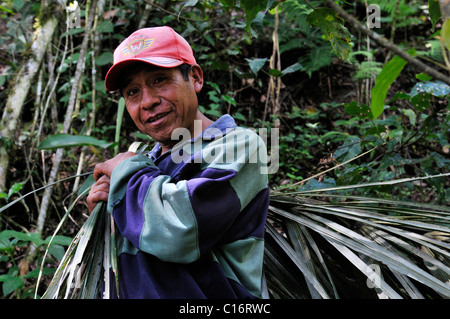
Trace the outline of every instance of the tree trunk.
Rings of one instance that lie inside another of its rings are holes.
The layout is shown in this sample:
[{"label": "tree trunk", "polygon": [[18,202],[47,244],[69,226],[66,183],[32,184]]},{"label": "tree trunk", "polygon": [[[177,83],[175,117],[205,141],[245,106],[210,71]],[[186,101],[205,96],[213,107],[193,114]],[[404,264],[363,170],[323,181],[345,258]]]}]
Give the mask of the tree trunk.
[{"label": "tree trunk", "polygon": [[342,8],[338,5],[332,0],[325,0],[332,9],[353,26],[353,27],[369,37],[373,40],[379,45],[386,48],[406,61],[411,64],[417,67],[421,72],[425,73],[430,76],[447,84],[450,85],[450,77],[434,69],[415,58],[384,37],[372,31],[366,27],[354,17],[348,13]]},{"label": "tree trunk", "polygon": [[[54,17],[50,17],[44,24],[36,29],[30,50],[30,55],[28,60],[24,62],[16,77],[5,105],[5,111],[1,123],[1,135],[3,138],[13,140],[15,135],[19,119],[21,115],[24,103],[29,91],[32,82],[39,70],[41,62],[46,51],[47,47],[51,40],[57,25],[58,20]],[[6,143],[0,143],[0,192],[6,192],[7,174],[10,162],[8,148]]]},{"label": "tree trunk", "polygon": [[[63,129],[61,133],[65,134],[69,133],[70,128],[79,88],[80,88],[80,82],[83,75],[86,55],[92,26],[96,10],[96,5],[97,1],[93,0],[90,5],[88,21],[86,21],[85,32],[81,46],[73,82],[63,125]],[[45,189],[42,199],[36,226],[35,233],[42,233],[47,215],[47,210],[51,199],[51,195],[53,190],[53,186]],[[51,184],[55,182],[58,174],[59,168],[63,155],[63,148],[56,149],[55,157],[47,184]],[[36,246],[31,245],[30,250],[26,258],[26,266],[34,259],[36,251]]]},{"label": "tree trunk", "polygon": [[[85,32],[81,46],[77,65],[74,77],[74,80],[63,125],[63,130],[61,133],[65,134],[69,133],[72,120],[72,115],[75,105],[80,82],[84,69],[84,65],[92,23],[94,19],[94,14],[96,10],[96,1],[94,0],[91,4],[89,17],[86,23]],[[44,193],[39,213],[36,230],[40,233],[42,230],[45,222],[47,210],[53,188],[54,187],[47,187]],[[51,184],[55,182],[63,154],[63,149],[57,149],[55,159],[49,176],[48,184]]]}]

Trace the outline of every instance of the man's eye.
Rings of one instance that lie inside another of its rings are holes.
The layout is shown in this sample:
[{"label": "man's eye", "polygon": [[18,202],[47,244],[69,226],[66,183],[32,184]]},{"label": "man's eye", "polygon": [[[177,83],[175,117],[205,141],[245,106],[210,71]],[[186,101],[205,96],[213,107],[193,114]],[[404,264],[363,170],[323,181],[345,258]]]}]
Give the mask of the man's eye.
[{"label": "man's eye", "polygon": [[129,91],[128,89],[126,96],[129,97],[130,97],[136,94],[137,92],[138,94],[138,89],[130,89]]},{"label": "man's eye", "polygon": [[164,76],[159,76],[155,78],[155,83],[158,84],[166,80],[166,77]]}]

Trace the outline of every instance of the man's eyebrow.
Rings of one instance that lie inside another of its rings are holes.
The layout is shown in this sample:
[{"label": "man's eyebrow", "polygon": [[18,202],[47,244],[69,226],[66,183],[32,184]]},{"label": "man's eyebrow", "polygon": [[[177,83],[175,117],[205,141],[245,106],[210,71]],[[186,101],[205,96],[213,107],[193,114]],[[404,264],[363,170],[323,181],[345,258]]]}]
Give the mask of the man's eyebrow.
[{"label": "man's eyebrow", "polygon": [[122,82],[122,84],[120,90],[122,90],[128,86],[131,82],[132,81],[132,77],[129,77],[125,78]]},{"label": "man's eyebrow", "polygon": [[[160,73],[163,74],[167,74],[169,73],[171,69],[170,68],[166,68],[150,66],[145,66],[146,68],[146,72],[153,72],[156,74]],[[127,87],[133,80],[133,76],[131,75],[130,77],[130,75],[125,78],[125,79],[121,81],[121,85],[120,90],[121,91]],[[142,68],[143,67],[139,68],[136,67],[135,69],[137,70],[141,70]],[[132,71],[129,73],[134,74],[136,73]]]}]

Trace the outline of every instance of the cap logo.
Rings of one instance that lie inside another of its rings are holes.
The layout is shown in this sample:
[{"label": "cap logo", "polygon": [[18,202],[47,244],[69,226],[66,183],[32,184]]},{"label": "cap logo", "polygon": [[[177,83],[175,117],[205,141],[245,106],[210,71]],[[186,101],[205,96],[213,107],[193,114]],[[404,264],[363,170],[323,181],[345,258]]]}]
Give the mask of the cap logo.
[{"label": "cap logo", "polygon": [[142,51],[143,50],[150,47],[154,41],[156,39],[139,39],[134,41],[129,44],[123,49],[121,50],[122,54],[126,55],[130,54],[135,55]]}]

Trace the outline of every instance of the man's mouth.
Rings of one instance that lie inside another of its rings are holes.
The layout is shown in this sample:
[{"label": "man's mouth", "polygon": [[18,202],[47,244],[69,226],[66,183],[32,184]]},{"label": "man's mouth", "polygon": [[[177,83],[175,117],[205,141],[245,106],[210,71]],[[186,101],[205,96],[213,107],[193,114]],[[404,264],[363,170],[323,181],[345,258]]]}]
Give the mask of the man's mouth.
[{"label": "man's mouth", "polygon": [[152,123],[164,117],[170,113],[172,112],[170,110],[169,112],[161,113],[155,116],[148,119],[147,122],[148,123]]}]

